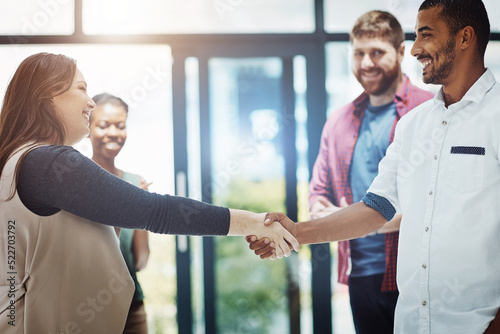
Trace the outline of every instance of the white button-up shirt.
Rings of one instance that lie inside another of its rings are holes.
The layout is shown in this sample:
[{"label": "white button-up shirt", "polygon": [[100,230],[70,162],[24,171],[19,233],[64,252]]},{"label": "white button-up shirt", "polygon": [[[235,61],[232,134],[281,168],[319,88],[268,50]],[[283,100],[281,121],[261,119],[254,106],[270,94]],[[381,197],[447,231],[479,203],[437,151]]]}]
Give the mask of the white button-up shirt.
[{"label": "white button-up shirt", "polygon": [[397,126],[394,142],[389,148],[379,167],[379,174],[368,191],[389,201],[395,209],[403,214],[400,231],[399,252],[397,266],[397,281],[400,294],[396,309],[395,333],[462,333],[466,334],[483,333],[494,317],[500,305],[500,167],[499,163],[500,129],[500,85],[488,69],[460,101],[446,108],[444,104],[441,91],[436,94],[435,98],[420,105],[401,119]]}]

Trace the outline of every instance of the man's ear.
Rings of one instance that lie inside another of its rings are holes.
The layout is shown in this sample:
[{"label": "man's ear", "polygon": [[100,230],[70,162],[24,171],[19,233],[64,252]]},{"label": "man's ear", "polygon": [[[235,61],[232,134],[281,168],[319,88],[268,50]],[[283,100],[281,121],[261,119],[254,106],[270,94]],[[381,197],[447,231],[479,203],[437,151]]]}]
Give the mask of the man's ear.
[{"label": "man's ear", "polygon": [[458,32],[460,39],[460,46],[462,50],[464,50],[470,47],[476,38],[474,29],[470,26],[467,26],[462,29]]}]

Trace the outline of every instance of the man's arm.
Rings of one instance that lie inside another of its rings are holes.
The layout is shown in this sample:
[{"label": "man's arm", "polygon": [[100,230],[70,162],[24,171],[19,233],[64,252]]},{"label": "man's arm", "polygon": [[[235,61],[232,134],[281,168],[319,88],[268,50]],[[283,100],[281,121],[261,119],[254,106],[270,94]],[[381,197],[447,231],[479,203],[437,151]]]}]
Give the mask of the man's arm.
[{"label": "man's arm", "polygon": [[[285,222],[284,227],[291,227],[292,235],[295,231],[301,244],[326,242],[351,239],[367,235],[380,228],[388,221],[392,220],[399,207],[397,184],[397,175],[401,143],[400,138],[402,120],[396,125],[395,139],[388,149],[385,156],[379,164],[379,173],[372,184],[362,202],[354,204],[317,220],[295,224],[295,227]],[[249,248],[262,258],[272,257],[271,246],[251,236],[246,239],[250,244]],[[380,232],[388,232],[384,227]],[[310,224],[309,228],[305,224]]]},{"label": "man's arm", "polygon": [[[268,258],[275,259],[273,256],[275,247],[274,242],[271,242],[268,238],[264,238],[259,240],[254,236],[247,236],[246,240],[249,244],[249,248],[257,255],[264,259]],[[402,215],[397,213],[389,222],[384,223],[381,227],[375,230],[378,234],[389,233],[399,231]],[[287,222],[283,220],[287,218],[281,218],[274,212],[272,218],[280,219],[280,221],[284,221],[285,226]]]},{"label": "man's arm", "polygon": [[306,244],[311,244],[354,239],[368,234],[380,228],[386,223],[386,219],[381,213],[362,202],[359,202],[342,209],[322,218],[304,222],[300,222],[295,224],[290,220],[283,219],[279,220],[282,225],[289,230],[297,239],[301,245]]},{"label": "man's arm", "polygon": [[336,206],[329,201],[329,200],[324,197],[319,196],[316,200],[312,205],[309,212],[310,218],[314,219],[323,217],[328,215],[339,210],[344,207],[348,206],[345,196],[340,199],[340,206]]},{"label": "man's arm", "polygon": [[393,219],[386,223],[379,229],[377,231],[378,234],[389,233],[399,231],[401,222],[402,216],[401,214],[396,214]]},{"label": "man's arm", "polygon": [[[317,219],[303,222],[295,223],[282,213],[268,213],[266,217],[266,223],[277,221],[281,223],[296,238],[300,245],[311,244],[353,239],[364,236],[380,228],[385,224],[387,220],[381,213],[362,202],[359,202],[335,212],[327,216]],[[249,244],[249,247],[255,254],[263,259],[269,258],[274,259],[272,243],[266,243],[264,239],[259,240],[254,236],[248,236],[246,239]]]}]

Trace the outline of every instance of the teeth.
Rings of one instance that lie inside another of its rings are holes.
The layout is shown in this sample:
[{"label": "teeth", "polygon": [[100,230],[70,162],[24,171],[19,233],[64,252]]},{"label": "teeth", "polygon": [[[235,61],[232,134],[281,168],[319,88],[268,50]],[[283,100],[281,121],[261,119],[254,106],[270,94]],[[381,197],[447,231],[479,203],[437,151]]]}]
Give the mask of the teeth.
[{"label": "teeth", "polygon": [[106,143],[105,146],[106,147],[109,149],[113,149],[111,150],[117,149],[121,147],[121,145],[115,142],[108,142],[110,143]]},{"label": "teeth", "polygon": [[423,67],[425,67],[432,63],[432,61],[430,60],[424,60],[426,61],[421,61],[422,68]]}]

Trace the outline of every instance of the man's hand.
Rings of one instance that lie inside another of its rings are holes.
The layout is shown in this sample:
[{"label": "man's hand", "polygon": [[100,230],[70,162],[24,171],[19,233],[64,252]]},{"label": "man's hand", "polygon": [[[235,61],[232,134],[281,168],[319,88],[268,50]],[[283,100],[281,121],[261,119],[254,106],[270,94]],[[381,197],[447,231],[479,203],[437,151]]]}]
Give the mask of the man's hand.
[{"label": "man's hand", "polygon": [[343,208],[348,206],[345,196],[340,199],[340,207],[338,207],[333,204],[327,199],[323,197],[318,197],[317,201],[313,204],[310,211],[310,215],[311,219],[315,219],[320,218],[326,216]]},{"label": "man's hand", "polygon": [[[254,251],[255,254],[263,259],[269,258],[272,260],[277,259],[275,247],[275,243],[271,241],[267,238],[263,238],[258,240],[255,235],[246,236],[246,241],[250,244],[249,248]],[[265,225],[270,225],[275,222],[278,222],[285,228],[297,239],[295,223],[291,220],[283,213],[267,213],[265,220]],[[288,245],[290,251],[294,249],[299,252],[298,246],[292,247],[289,243]]]}]

